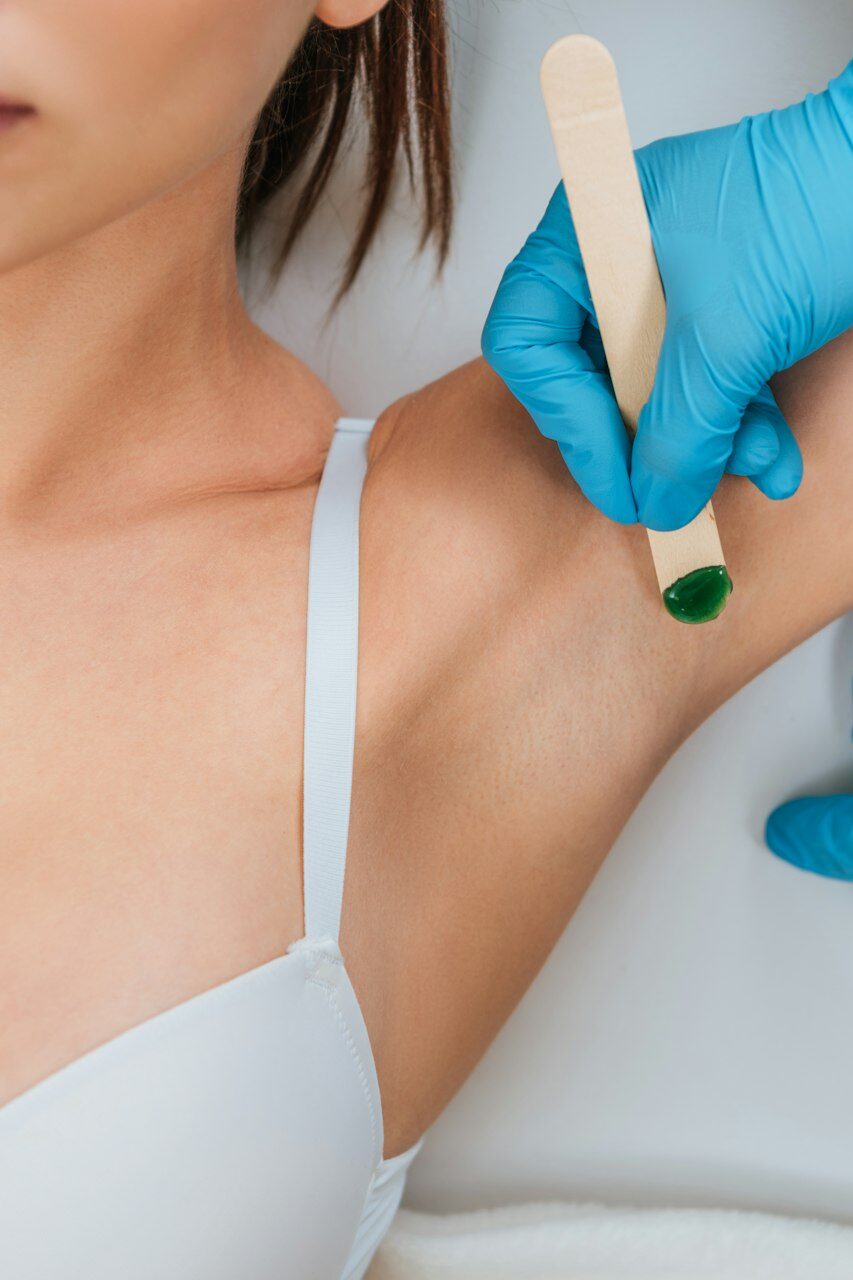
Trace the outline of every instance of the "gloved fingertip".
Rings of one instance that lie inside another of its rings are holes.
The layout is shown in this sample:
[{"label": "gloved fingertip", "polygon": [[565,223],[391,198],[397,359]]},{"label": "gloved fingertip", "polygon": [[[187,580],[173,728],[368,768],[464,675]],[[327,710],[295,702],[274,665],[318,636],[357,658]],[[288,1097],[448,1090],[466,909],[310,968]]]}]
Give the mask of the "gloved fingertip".
[{"label": "gloved fingertip", "polygon": [[780,448],[777,458],[773,460],[767,468],[749,477],[753,483],[768,498],[775,501],[788,499],[798,490],[803,476],[803,462],[800,449],[790,429],[780,416],[781,426],[778,431]]},{"label": "gloved fingertip", "polygon": [[630,507],[626,504],[620,506],[614,505],[609,509],[599,505],[599,509],[612,520],[617,523],[623,525],[636,525],[639,521],[638,516],[632,502]]},{"label": "gloved fingertip", "polygon": [[646,470],[639,485],[631,477],[639,521],[647,528],[658,531],[672,531],[682,527],[694,519],[708,501],[705,491],[694,486],[657,477]]},{"label": "gloved fingertip", "polygon": [[768,498],[774,501],[786,500],[796,493],[801,483],[802,473],[792,472],[788,470],[779,470],[772,468],[768,473],[749,474],[749,478],[756,487]]},{"label": "gloved fingertip", "polygon": [[720,459],[719,470],[711,475],[707,465],[700,465],[700,458],[686,450],[683,441],[676,439],[641,437],[642,417],[631,456],[631,485],[640,522],[649,529],[667,532],[679,529],[690,522],[710,499],[722,472],[726,460]]},{"label": "gloved fingertip", "polygon": [[781,859],[798,868],[826,877],[853,881],[853,796],[838,796],[804,797],[787,802],[771,812],[765,825],[765,841],[771,852]]},{"label": "gloved fingertip", "polygon": [[577,448],[558,440],[558,447],[567,467],[574,477],[585,497],[605,516],[617,523],[625,525],[637,524],[638,516],[626,467],[619,470],[612,468],[610,475],[604,475],[579,461]]},{"label": "gloved fingertip", "polygon": [[779,457],[780,447],[778,436],[769,425],[762,425],[738,432],[726,468],[727,472],[734,475],[751,477],[766,470]]},{"label": "gloved fingertip", "polygon": [[778,807],[771,812],[766,821],[764,835],[765,842],[769,850],[780,859],[799,867],[803,868],[803,849],[799,834],[798,824],[793,821],[795,802],[789,802]]}]

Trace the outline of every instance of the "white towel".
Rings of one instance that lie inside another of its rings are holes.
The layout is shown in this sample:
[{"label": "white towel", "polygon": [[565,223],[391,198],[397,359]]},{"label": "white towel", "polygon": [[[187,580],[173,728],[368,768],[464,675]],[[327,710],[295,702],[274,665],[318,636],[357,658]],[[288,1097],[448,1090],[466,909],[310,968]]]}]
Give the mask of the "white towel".
[{"label": "white towel", "polygon": [[561,1203],[534,1203],[445,1216],[400,1210],[369,1271],[366,1280],[853,1280],[853,1228],[826,1222],[747,1212],[675,1209],[622,1209]]}]

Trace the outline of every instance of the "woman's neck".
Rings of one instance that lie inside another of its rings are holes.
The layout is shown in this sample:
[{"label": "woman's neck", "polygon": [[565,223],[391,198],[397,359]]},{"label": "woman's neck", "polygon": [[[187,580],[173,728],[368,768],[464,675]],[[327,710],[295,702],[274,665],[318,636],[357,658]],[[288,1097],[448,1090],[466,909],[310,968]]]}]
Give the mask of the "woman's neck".
[{"label": "woman's neck", "polygon": [[231,176],[222,163],[147,206],[78,241],[0,277],[0,523],[12,525],[127,515],[127,510],[239,486],[240,460],[249,465],[252,446],[250,397],[278,353],[277,376],[288,382],[287,357],[249,319],[238,290],[230,202]]}]

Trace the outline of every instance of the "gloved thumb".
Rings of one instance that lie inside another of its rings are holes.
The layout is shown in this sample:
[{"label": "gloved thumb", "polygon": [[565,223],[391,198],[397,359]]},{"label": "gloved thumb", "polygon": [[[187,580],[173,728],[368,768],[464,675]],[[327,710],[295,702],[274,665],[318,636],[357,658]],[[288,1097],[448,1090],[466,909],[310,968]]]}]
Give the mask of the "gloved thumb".
[{"label": "gloved thumb", "polygon": [[853,880],[853,793],[796,799],[780,806],[771,813],[766,823],[765,838],[769,849],[780,858],[802,869],[835,879]]},{"label": "gloved thumb", "polygon": [[653,390],[640,415],[632,453],[631,482],[640,522],[655,530],[675,530],[692,520],[710,499],[725,470],[739,425],[751,394],[735,393],[718,381],[698,331],[687,323],[666,326]]}]

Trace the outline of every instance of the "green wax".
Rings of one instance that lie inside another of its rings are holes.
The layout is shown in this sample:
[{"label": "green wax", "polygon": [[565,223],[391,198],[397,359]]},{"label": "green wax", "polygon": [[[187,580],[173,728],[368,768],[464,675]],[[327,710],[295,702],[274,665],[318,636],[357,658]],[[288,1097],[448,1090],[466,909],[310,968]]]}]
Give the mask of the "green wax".
[{"label": "green wax", "polygon": [[715,619],[723,610],[734,586],[724,565],[704,567],[693,571],[680,578],[663,592],[663,599],[666,609],[676,620],[690,624],[702,623]]}]

